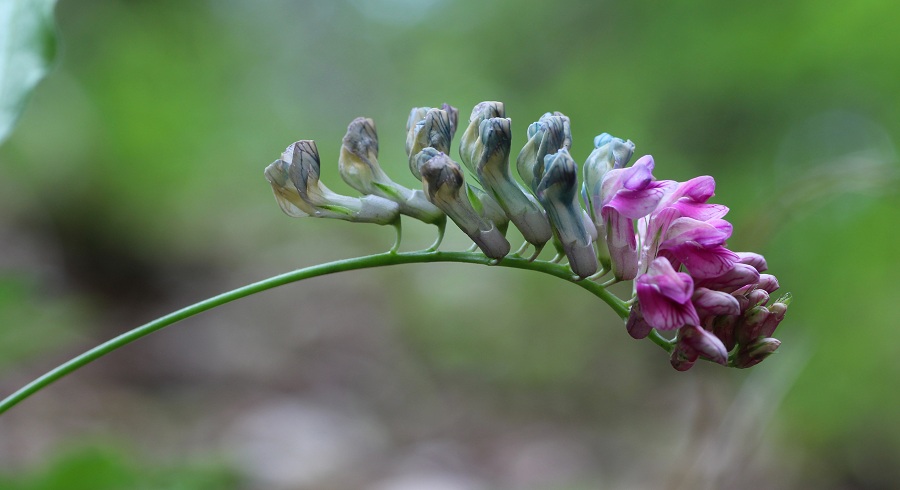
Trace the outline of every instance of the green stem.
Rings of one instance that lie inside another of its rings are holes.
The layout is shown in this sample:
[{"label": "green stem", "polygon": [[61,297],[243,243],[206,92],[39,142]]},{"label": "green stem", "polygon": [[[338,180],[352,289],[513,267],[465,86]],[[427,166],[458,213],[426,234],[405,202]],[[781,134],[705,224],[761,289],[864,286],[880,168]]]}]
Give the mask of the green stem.
[{"label": "green stem", "polygon": [[667,339],[660,334],[657,330],[653,329],[648,336],[648,338],[668,352],[672,351],[674,347],[674,342]]},{"label": "green stem", "polygon": [[[0,402],[0,415],[57,380],[93,361],[123,346],[174,323],[235,300],[286,284],[314,277],[346,271],[403,264],[442,262],[451,262],[490,265],[493,260],[480,253],[462,252],[421,251],[404,253],[391,252],[331,262],[301,269],[259,281],[210,298],[171,313],[131,330],[85,352],[53,369],[12,394]],[[574,278],[569,267],[542,261],[531,261],[522,258],[506,257],[494,265],[498,266],[536,271],[569,281],[587,290],[605,302],[623,319],[627,318],[630,308],[620,299],[607,291],[604,287],[593,282]],[[670,344],[663,345],[651,336],[655,342],[670,351]]]}]

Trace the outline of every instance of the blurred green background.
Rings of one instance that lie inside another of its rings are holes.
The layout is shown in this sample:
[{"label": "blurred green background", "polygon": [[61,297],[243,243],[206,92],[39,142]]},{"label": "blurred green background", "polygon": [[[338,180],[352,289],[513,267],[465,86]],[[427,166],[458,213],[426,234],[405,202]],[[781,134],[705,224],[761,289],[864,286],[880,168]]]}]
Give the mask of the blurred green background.
[{"label": "blurred green background", "polygon": [[[464,116],[480,100],[503,100],[514,125],[514,147],[523,145],[526,126],[547,111],[560,110],[572,119],[575,158],[584,161],[594,135],[605,132],[634,140],[638,154],[653,154],[657,177],[682,180],[705,173],[718,179],[716,202],[729,204],[735,229],[730,248],[759,251],[795,301],[776,335],[784,342],[777,356],[746,372],[702,364],[685,374],[672,370],[664,353],[649,342],[633,342],[605,305],[577,287],[523,272],[462,265],[423,265],[350,273],[294,284],[222,307],[153,335],[86,367],[0,417],[0,489],[156,488],[411,489],[781,488],[872,489],[900,488],[900,347],[896,244],[900,242],[897,141],[900,128],[899,3],[880,0],[849,2],[520,2],[512,0],[128,1],[62,0],[56,10],[60,34],[57,66],[35,91],[11,138],[0,147],[0,393],[5,395],[69,357],[152,318],[227,289],[298,267],[386,250],[394,240],[391,228],[318,220],[292,220],[279,211],[261,172],[291,141],[317,139],[323,161],[323,181],[337,192],[352,193],[337,175],[337,153],[346,124],[356,116],[374,117],[380,130],[381,164],[396,181],[413,186],[403,151],[406,117],[411,106],[456,105]],[[406,221],[404,249],[424,248],[433,239],[433,228]],[[464,249],[469,243],[452,225],[444,249]]]}]

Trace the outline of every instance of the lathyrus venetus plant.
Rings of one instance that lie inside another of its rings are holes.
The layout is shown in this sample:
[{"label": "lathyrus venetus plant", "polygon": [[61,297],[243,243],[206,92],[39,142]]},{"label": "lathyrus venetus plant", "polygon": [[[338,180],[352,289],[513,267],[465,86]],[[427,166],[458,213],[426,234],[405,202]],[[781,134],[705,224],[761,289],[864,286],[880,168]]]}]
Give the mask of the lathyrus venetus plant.
[{"label": "lathyrus venetus plant", "polygon": [[[525,130],[526,142],[515,158],[519,181],[509,172],[513,127],[501,102],[482,102],[473,109],[459,146],[459,165],[452,155],[452,142],[458,123],[458,110],[444,103],[440,108],[413,108],[406,125],[407,164],[420,189],[413,189],[390,179],[378,160],[379,143],[373,120],[365,118],[352,120],[341,143],[338,163],[342,179],[362,196],[345,196],[328,189],[320,179],[320,154],[314,141],[302,140],[291,144],[264,172],[280,208],[290,217],[312,217],[395,226],[398,240],[388,252],[307,267],[244,286],[178,310],[125,333],[66,362],[0,401],[0,414],[69,373],[114,350],[173,323],[228,302],[295,281],[343,271],[399,264],[438,262],[470,263],[530,270],[564,279],[594,294],[622,318],[626,331],[634,338],[648,338],[667,352],[673,368],[684,371],[701,359],[737,368],[751,367],[770,356],[781,344],[772,336],[783,319],[791,300],[790,293],[772,298],[779,285],[761,254],[731,251],[727,245],[733,226],[724,218],[729,208],[709,202],[716,188],[712,176],[699,176],[684,182],[656,179],[654,158],[646,154],[628,166],[636,146],[632,142],[603,133],[597,136],[581,170],[573,154],[570,120],[560,112],[547,112]],[[429,249],[400,253],[401,214],[438,227],[438,239]],[[468,251],[452,252],[439,250],[448,216],[475,244]],[[610,284],[633,279],[632,297],[623,300],[606,289]],[[505,235],[511,222],[525,240],[514,253]],[[540,259],[541,250],[549,240],[558,251],[551,260]],[[529,256],[522,254],[529,246],[535,249]]]},{"label": "lathyrus venetus plant", "polygon": [[[571,120],[560,112],[548,112],[526,128],[527,141],[515,160],[519,181],[510,172],[512,125],[501,102],[489,101],[475,105],[459,143],[459,165],[451,155],[451,143],[457,127],[458,111],[451,106],[414,108],[408,120],[406,146],[409,169],[422,184],[422,191],[413,191],[393,182],[377,164],[377,139],[372,121],[360,118],[352,122],[344,139],[340,160],[341,174],[352,187],[366,195],[355,213],[305,213],[362,222],[364,199],[379,197],[397,204],[399,212],[427,223],[438,223],[437,213],[445,213],[481,249],[486,263],[538,269],[553,266],[565,271],[568,279],[589,288],[602,288],[607,302],[618,304],[628,332],[636,338],[650,337],[669,352],[673,367],[684,371],[700,358],[735,367],[747,367],[762,361],[781,344],[771,336],[785,314],[791,295],[769,300],[779,285],[775,277],[764,273],[767,262],[758,254],[733,252],[725,246],[733,226],[723,219],[729,208],[708,202],[716,186],[711,176],[701,176],[682,183],[654,178],[654,159],[646,154],[629,167],[635,143],[603,133],[597,136],[581,172],[572,154]],[[284,203],[296,201],[300,188],[295,180],[269,179],[284,210],[297,217]],[[605,287],[623,280],[634,280],[634,296],[626,301],[610,296]],[[513,224],[526,241],[513,254],[505,234],[507,222]],[[542,247],[551,239],[560,253],[551,261],[538,260]],[[390,206],[382,206],[381,219],[370,222],[386,222]],[[527,258],[521,254],[529,244],[536,250]],[[675,334],[670,340],[659,334],[669,330]],[[443,254],[434,247],[425,253]],[[285,156],[273,166],[283,167]],[[567,265],[555,263],[565,256]]]}]

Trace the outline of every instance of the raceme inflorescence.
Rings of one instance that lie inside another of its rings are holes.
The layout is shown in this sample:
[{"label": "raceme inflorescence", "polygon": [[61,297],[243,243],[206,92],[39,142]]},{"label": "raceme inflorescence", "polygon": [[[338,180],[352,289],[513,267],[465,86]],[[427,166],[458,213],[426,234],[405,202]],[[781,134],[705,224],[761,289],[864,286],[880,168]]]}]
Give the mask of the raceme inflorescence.
[{"label": "raceme inflorescence", "polygon": [[[339,168],[343,181],[363,195],[359,198],[337,194],[320,183],[320,157],[314,140],[296,141],[264,171],[281,209],[291,217],[311,216],[397,226],[398,240],[390,254],[398,255],[400,214],[438,226],[438,240],[428,250],[409,255],[411,261],[441,260],[439,248],[448,216],[481,250],[453,254],[453,260],[475,262],[474,255],[485,257],[487,263],[540,270],[558,275],[563,266],[570,280],[602,292],[625,322],[627,332],[636,339],[650,337],[669,352],[672,366],[687,371],[699,358],[738,368],[752,367],[773,353],[781,343],[771,336],[785,315],[791,296],[769,297],[780,287],[761,254],[732,251],[725,246],[733,227],[725,218],[728,207],[707,202],[714,195],[715,181],[708,175],[681,182],[655,179],[653,157],[644,155],[629,166],[636,145],[605,133],[595,136],[592,150],[580,168],[571,153],[572,139],[569,118],[559,112],[547,113],[527,127],[527,141],[514,160],[520,182],[510,174],[512,128],[501,102],[482,102],[474,107],[460,139],[458,161],[451,158],[451,143],[458,127],[458,109],[444,103],[440,108],[414,108],[408,118],[406,148],[410,172],[421,181],[420,189],[410,189],[392,180],[378,164],[378,138],[373,120],[359,117],[350,123],[340,149]],[[624,301],[605,292],[607,285],[632,279],[634,297]],[[510,222],[522,234],[525,243],[514,253],[506,236]],[[549,262],[538,259],[548,241],[557,252]],[[658,332],[675,332],[670,340]]]}]

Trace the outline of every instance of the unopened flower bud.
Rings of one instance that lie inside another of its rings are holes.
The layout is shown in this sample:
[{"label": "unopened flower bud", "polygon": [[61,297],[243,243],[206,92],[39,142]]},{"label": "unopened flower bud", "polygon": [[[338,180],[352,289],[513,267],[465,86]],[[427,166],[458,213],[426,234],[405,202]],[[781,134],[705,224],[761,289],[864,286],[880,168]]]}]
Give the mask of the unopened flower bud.
[{"label": "unopened flower bud", "polygon": [[[469,164],[474,171],[485,190],[503,209],[505,213],[520,231],[525,239],[539,250],[550,239],[552,232],[545,213],[535,198],[513,179],[509,172],[509,157],[511,138],[511,124],[509,119],[498,117],[481,119],[476,139],[472,141],[472,131],[467,130],[463,138],[464,144],[468,149],[463,154],[468,154]],[[496,107],[488,106],[482,113],[472,113],[476,118],[470,124],[470,130],[483,112],[492,112]]]},{"label": "unopened flower bud", "polygon": [[612,136],[607,133],[603,133],[594,138],[594,144],[595,148],[585,161],[583,168],[583,180],[582,195],[589,214],[595,223],[601,222],[600,213],[602,198],[601,186],[606,173],[615,168],[624,168],[632,157],[635,146],[630,140],[626,141]]},{"label": "unopened flower bud", "polygon": [[749,292],[747,296],[748,300],[748,306],[753,307],[761,305],[765,305],[769,300],[769,294],[765,290],[759,289],[754,289],[753,291]]},{"label": "unopened flower bud", "polygon": [[472,172],[477,174],[477,164],[483,149],[480,146],[480,133],[481,123],[485,120],[493,118],[505,118],[505,109],[502,102],[490,101],[486,101],[478,104],[474,107],[470,116],[468,125],[461,138],[459,152],[462,163]]},{"label": "unopened flower bud", "polygon": [[692,299],[692,301],[698,313],[701,317],[706,316],[733,315],[739,315],[741,311],[738,300],[733,296],[720,291],[716,291],[700,287],[695,289]]},{"label": "unopened flower bud", "polygon": [[423,121],[427,112],[432,109],[429,107],[414,107],[411,111],[407,121],[406,128],[407,134],[405,150],[407,155],[411,157],[416,155],[418,152],[412,152],[417,132],[415,126]]},{"label": "unopened flower bud", "polygon": [[737,291],[730,293],[738,302],[740,309],[740,313],[738,314],[745,312],[750,306],[749,292],[753,290],[752,287],[755,287],[755,285],[746,288],[742,288]]},{"label": "unopened flower bud", "polygon": [[726,366],[728,354],[726,347],[720,339],[713,334],[695,325],[686,325],[679,329],[677,342],[685,344],[700,354],[714,362]]},{"label": "unopened flower bud", "polygon": [[712,324],[712,332],[721,340],[728,351],[734,348],[736,344],[735,326],[738,322],[738,316],[728,315],[724,316],[719,316],[715,318]]},{"label": "unopened flower bud", "polygon": [[737,290],[747,285],[758,283],[760,275],[756,269],[749,265],[739,263],[735,263],[732,268],[723,274],[717,277],[700,279],[696,285],[730,293]]},{"label": "unopened flower bud", "polygon": [[344,181],[353,188],[362,193],[378,196],[396,202],[399,206],[400,212],[427,223],[438,223],[445,219],[443,212],[428,201],[421,190],[412,190],[392,181],[381,168],[378,162],[378,140],[374,121],[366,118],[358,118],[351,122],[343,139],[339,160],[339,170]]},{"label": "unopened flower bud", "polygon": [[578,201],[577,165],[564,147],[556,153],[545,157],[545,172],[537,188],[537,196],[546,210],[553,225],[574,273],[580,277],[587,277],[597,272],[598,264],[590,235],[586,230],[581,207]]},{"label": "unopened flower bud", "polygon": [[734,361],[734,366],[740,368],[749,368],[761,362],[777,350],[781,343],[778,339],[770,338],[763,338],[750,345],[741,347],[738,351]]},{"label": "unopened flower bud", "polygon": [[[562,126],[562,139],[559,146],[560,149],[564,148],[571,151],[572,139],[570,120],[566,115],[558,111],[544,113],[538,121],[539,123],[553,119],[561,120]],[[530,139],[532,135],[528,135]]]},{"label": "unopened flower bud", "polygon": [[453,136],[456,132],[458,113],[455,107],[444,104],[441,109],[423,108],[413,108],[407,123],[407,132],[406,149],[409,160],[410,170],[417,179],[422,180],[415,162],[415,156],[425,148],[430,147],[449,155]]},{"label": "unopened flower bud", "polygon": [[767,271],[767,263],[765,259],[762,255],[756,253],[750,252],[736,252],[739,258],[739,262],[754,267],[757,271],[761,273]]},{"label": "unopened flower bud", "polygon": [[670,363],[677,371],[687,371],[693,366],[699,357],[699,353],[691,347],[684,343],[678,342],[672,350],[670,357]]},{"label": "unopened flower bud", "polygon": [[771,314],[766,306],[755,306],[746,311],[736,329],[738,343],[744,345],[750,343],[759,337],[763,325]]},{"label": "unopened flower bud", "polygon": [[631,309],[626,324],[626,330],[634,339],[642,339],[647,337],[650,333],[653,327],[646,322],[641,311],[640,303],[636,302]]},{"label": "unopened flower bud", "polygon": [[314,141],[305,140],[296,142],[287,148],[280,159],[269,165],[265,170],[265,175],[273,190],[278,204],[285,213],[293,217],[302,217],[307,216],[339,219],[348,221],[374,223],[383,225],[393,223],[398,219],[399,207],[396,203],[378,196],[367,196],[360,198],[344,196],[333,192],[319,181],[320,169],[319,154]]},{"label": "unopened flower bud", "polygon": [[787,310],[787,304],[779,302],[777,302],[768,307],[770,314],[766,319],[766,320],[760,328],[759,335],[763,337],[771,337],[784,317]]},{"label": "unopened flower bud", "polygon": [[429,200],[447,214],[478,246],[489,258],[500,259],[509,254],[510,244],[492,222],[483,219],[472,206],[469,200],[462,170],[458,164],[441,152],[417,164],[422,177],[425,193]]},{"label": "unopened flower bud", "polygon": [[567,142],[571,142],[566,132],[568,118],[561,116],[545,116],[537,122],[530,125],[528,129],[528,140],[517,156],[517,170],[519,175],[531,190],[535,191],[543,175],[546,155],[555,154],[560,148],[566,148]]},{"label": "unopened flower bud", "polygon": [[766,291],[771,294],[775,291],[780,287],[777,279],[774,275],[768,274],[761,274],[758,283],[758,288]]}]

